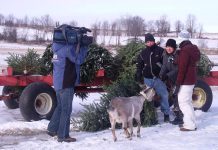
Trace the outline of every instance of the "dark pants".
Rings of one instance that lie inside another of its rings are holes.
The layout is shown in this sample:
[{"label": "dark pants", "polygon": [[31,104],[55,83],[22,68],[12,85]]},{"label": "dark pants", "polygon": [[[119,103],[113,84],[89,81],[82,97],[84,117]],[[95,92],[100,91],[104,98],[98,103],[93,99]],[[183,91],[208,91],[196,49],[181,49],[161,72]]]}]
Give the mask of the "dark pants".
[{"label": "dark pants", "polygon": [[173,98],[173,102],[174,108],[173,107],[174,114],[175,114],[177,118],[182,119],[183,118],[183,114],[181,110],[180,109],[178,102],[178,96],[177,96]]},{"label": "dark pants", "polygon": [[173,98],[174,110],[174,111],[178,111],[179,110],[178,97],[177,96]]},{"label": "dark pants", "polygon": [[69,137],[70,125],[70,117],[72,110],[72,104],[74,92],[74,89],[72,88],[65,88],[67,89],[62,89],[58,91],[56,91],[57,101],[57,106],[54,112],[49,124],[48,125],[48,131],[52,132],[57,133],[59,139],[63,139]]}]

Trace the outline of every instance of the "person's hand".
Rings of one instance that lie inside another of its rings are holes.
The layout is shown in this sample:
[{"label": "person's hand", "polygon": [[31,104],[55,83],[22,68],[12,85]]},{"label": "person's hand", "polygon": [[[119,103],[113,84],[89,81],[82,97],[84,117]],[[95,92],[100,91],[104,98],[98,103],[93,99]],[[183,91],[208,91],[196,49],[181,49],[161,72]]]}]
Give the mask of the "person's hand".
[{"label": "person's hand", "polygon": [[161,80],[164,81],[168,80],[168,77],[165,73],[163,76],[162,74]]},{"label": "person's hand", "polygon": [[168,76],[167,75],[163,75],[159,77],[162,81],[164,81],[168,80]]},{"label": "person's hand", "polygon": [[172,96],[174,97],[178,96],[179,91],[180,89],[180,85],[176,85],[176,87],[174,91]]}]

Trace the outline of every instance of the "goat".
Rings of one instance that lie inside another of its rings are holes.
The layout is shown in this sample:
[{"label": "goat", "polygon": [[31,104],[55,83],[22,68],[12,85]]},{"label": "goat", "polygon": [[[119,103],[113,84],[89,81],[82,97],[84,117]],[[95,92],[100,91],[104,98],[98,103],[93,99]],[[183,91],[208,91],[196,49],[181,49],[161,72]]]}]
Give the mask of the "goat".
[{"label": "goat", "polygon": [[[122,123],[122,128],[123,128],[127,138],[131,138],[133,134],[133,118],[135,118],[138,125],[137,132],[137,137],[140,137],[140,129],[141,125],[140,114],[143,108],[143,104],[146,98],[147,101],[152,101],[153,97],[154,97],[155,93],[154,89],[149,87],[144,87],[139,96],[125,97],[116,97],[110,101],[110,106],[107,110],[107,112],[108,112],[111,125],[112,133],[114,142],[115,141],[117,141],[117,138],[115,134],[115,128],[116,122],[118,123]],[[128,126],[130,129],[130,134],[127,128]]]}]

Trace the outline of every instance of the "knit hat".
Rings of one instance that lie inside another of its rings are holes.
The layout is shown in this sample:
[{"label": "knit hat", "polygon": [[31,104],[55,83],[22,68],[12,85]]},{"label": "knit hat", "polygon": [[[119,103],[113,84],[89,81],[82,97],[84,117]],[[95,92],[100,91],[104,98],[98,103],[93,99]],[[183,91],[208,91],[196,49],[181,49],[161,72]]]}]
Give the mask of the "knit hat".
[{"label": "knit hat", "polygon": [[182,42],[182,41],[189,40],[190,36],[191,37],[189,32],[186,30],[182,30],[178,35],[177,44],[178,42],[178,44]]},{"label": "knit hat", "polygon": [[154,36],[152,34],[148,33],[146,34],[145,35],[145,42],[151,41],[155,41]]},{"label": "knit hat", "polygon": [[176,49],[177,48],[176,41],[173,39],[168,39],[166,43],[166,48],[168,46],[173,48]]},{"label": "knit hat", "polygon": [[184,40],[188,40],[190,38],[190,34],[187,30],[183,30],[178,34],[178,38]]}]

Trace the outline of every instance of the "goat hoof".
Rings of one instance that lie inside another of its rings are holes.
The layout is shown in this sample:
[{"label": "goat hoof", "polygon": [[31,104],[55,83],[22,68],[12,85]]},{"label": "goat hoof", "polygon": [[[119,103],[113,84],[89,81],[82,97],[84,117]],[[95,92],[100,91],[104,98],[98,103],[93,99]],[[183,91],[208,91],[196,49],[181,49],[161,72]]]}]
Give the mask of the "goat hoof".
[{"label": "goat hoof", "polygon": [[117,140],[117,138],[114,138],[114,142],[118,141]]}]

